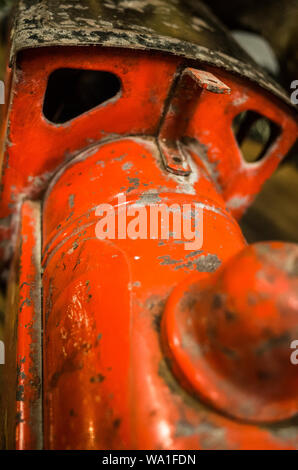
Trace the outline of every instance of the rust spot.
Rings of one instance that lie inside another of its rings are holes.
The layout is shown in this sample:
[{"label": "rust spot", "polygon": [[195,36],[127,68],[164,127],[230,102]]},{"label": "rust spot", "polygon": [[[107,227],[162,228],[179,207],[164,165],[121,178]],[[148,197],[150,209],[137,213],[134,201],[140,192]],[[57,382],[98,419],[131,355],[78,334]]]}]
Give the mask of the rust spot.
[{"label": "rust spot", "polygon": [[18,385],[16,391],[16,401],[24,401],[24,386],[22,385]]},{"label": "rust spot", "polygon": [[93,383],[102,383],[105,379],[106,377],[103,375],[99,373],[98,375],[97,373],[97,375],[90,378],[90,382]]},{"label": "rust spot", "polygon": [[70,358],[66,360],[65,360],[60,370],[56,371],[52,376],[49,384],[51,388],[55,388],[56,387],[61,376],[65,373],[74,372],[83,368],[83,363],[80,362],[78,363],[75,362],[74,358]]},{"label": "rust spot", "polygon": [[119,428],[121,423],[121,419],[119,418],[118,418],[113,421],[113,425],[114,429],[118,429]]}]

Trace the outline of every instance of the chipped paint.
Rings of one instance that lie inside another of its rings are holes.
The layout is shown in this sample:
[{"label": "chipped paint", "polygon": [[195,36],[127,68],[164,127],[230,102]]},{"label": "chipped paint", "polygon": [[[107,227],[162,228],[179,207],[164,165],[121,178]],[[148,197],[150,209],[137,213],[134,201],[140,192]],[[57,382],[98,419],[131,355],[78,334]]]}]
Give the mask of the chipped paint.
[{"label": "chipped paint", "polygon": [[243,207],[247,207],[247,206],[251,199],[248,195],[235,195],[226,202],[226,205],[228,209],[238,209]]},{"label": "chipped paint", "polygon": [[217,270],[221,263],[218,257],[214,254],[210,254],[204,255],[202,251],[198,250],[188,254],[184,258],[180,259],[174,259],[169,255],[164,255],[157,258],[162,266],[173,266],[174,270],[186,269],[189,270],[195,270],[199,272],[213,272]]},{"label": "chipped paint", "polygon": [[196,1],[195,11],[185,5],[182,9],[176,1],[154,0],[149,5],[141,0],[135,1],[113,2],[101,1],[95,8],[95,4],[89,0],[84,0],[84,4],[69,0],[66,5],[55,0],[51,0],[41,3],[36,0],[21,0],[19,6],[13,38],[11,56],[12,60],[16,53],[23,49],[28,48],[58,45],[99,45],[107,47],[123,47],[137,49],[148,49],[172,53],[220,67],[255,81],[264,88],[272,92],[291,106],[289,97],[243,50],[232,37],[227,35],[225,29],[205,6]]}]

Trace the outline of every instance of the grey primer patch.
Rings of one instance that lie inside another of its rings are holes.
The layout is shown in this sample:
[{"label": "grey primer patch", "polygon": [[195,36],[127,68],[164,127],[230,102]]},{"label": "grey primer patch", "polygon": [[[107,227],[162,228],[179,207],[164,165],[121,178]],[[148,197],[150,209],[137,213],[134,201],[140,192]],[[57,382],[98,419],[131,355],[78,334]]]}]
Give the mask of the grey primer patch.
[{"label": "grey primer patch", "polygon": [[195,250],[197,251],[193,251],[187,254],[186,257],[186,258],[190,258],[195,256],[203,252],[201,251],[203,250]]},{"label": "grey primer patch", "polygon": [[241,208],[249,204],[249,197],[247,196],[243,196],[237,195],[233,197],[228,201],[227,202],[227,207],[230,209],[236,209]]},{"label": "grey primer patch", "polygon": [[71,194],[68,199],[70,209],[71,207],[71,210],[74,206],[74,203],[75,195],[73,194]]},{"label": "grey primer patch", "polygon": [[135,189],[138,189],[140,184],[139,179],[140,178],[132,178],[128,177],[129,183],[133,186],[131,186],[127,189],[127,193]]},{"label": "grey primer patch", "polygon": [[123,154],[117,157],[114,157],[112,161],[115,161],[113,162],[117,161],[121,162],[127,155],[128,154]]},{"label": "grey primer patch", "polygon": [[131,162],[127,162],[122,165],[122,169],[125,171],[130,169],[133,165]]},{"label": "grey primer patch", "polygon": [[[212,272],[216,270],[220,266],[221,262],[216,255],[212,254],[204,255],[200,255],[201,251],[198,250],[187,254],[184,259],[177,260],[173,259],[168,255],[158,257],[158,260],[162,260],[160,262],[161,265],[173,265],[175,270],[181,269],[185,268],[191,270],[196,270],[199,272]],[[199,253],[199,257],[195,259],[190,258],[197,256]]]},{"label": "grey primer patch", "polygon": [[216,185],[217,189],[221,192],[221,187],[219,183],[220,176],[219,172],[217,168],[218,162],[211,162],[208,156],[209,147],[196,139],[188,137],[183,137],[183,143],[189,147],[189,149],[193,151],[200,159],[204,164],[206,169],[209,176]]},{"label": "grey primer patch", "polygon": [[183,261],[184,260],[176,260],[172,259],[169,255],[166,255],[158,257],[158,259],[163,260],[159,263],[162,265],[172,265],[177,264]]},{"label": "grey primer patch", "polygon": [[157,193],[153,193],[147,192],[148,193],[143,193],[139,198],[136,204],[144,205],[148,205],[157,203],[161,201],[161,199]]},{"label": "grey primer patch", "polygon": [[204,255],[199,257],[199,259],[195,261],[196,269],[197,271],[202,272],[212,272],[216,270],[221,265],[221,261],[218,259],[217,255],[211,254],[207,254],[209,255]]},{"label": "grey primer patch", "polygon": [[226,433],[225,429],[218,427],[212,423],[205,420],[200,423],[196,425],[191,424],[185,420],[181,420],[177,423],[175,437],[186,437],[191,436],[195,434],[200,436],[203,448],[210,449],[227,449],[227,444],[225,439],[226,437]]}]

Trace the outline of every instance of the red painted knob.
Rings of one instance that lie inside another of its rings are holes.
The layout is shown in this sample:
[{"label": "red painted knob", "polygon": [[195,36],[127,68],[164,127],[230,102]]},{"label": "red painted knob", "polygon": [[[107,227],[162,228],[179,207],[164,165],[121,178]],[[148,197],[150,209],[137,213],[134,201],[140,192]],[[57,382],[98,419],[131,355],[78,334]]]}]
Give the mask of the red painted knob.
[{"label": "red painted knob", "polygon": [[291,361],[293,351],[291,347],[293,341],[298,340],[298,245],[273,242],[250,245],[229,261],[214,275],[203,280],[193,277],[176,288],[167,305],[163,325],[163,331],[168,350],[172,356],[174,369],[179,376],[197,396],[227,414],[240,419],[261,422],[282,420],[294,416],[298,411],[298,366]]}]

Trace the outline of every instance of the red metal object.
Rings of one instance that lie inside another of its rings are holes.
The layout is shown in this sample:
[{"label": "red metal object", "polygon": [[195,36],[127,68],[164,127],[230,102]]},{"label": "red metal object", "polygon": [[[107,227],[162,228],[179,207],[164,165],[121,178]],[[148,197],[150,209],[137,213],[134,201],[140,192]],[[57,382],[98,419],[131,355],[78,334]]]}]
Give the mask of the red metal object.
[{"label": "red metal object", "polygon": [[255,422],[269,422],[289,419],[297,414],[298,406],[297,390],[298,377],[295,365],[289,361],[289,346],[298,336],[297,308],[298,302],[298,282],[297,271],[298,249],[297,244],[271,243],[261,243],[247,247],[229,261],[215,274],[203,280],[198,276],[194,275],[176,288],[168,301],[163,322],[166,343],[180,372],[200,397],[234,418]]},{"label": "red metal object", "polygon": [[41,247],[40,206],[37,202],[25,201],[21,209],[20,224],[15,244],[16,250],[12,266],[7,302],[7,337],[9,341],[6,341],[7,353],[5,381],[6,385],[6,393],[2,393],[8,413],[6,417],[9,428],[7,434],[7,447],[21,450],[38,448],[42,447],[42,349],[41,326],[41,270],[40,263]]},{"label": "red metal object", "polygon": [[[95,142],[108,139],[117,135],[152,135],[156,133],[168,93],[173,80],[175,71],[181,60],[156,54],[151,55],[128,51],[97,48],[69,48],[67,53],[58,47],[46,51],[40,49],[23,52],[20,58],[19,67],[14,76],[14,93],[11,100],[10,124],[6,138],[12,145],[7,145],[4,158],[2,183],[4,186],[1,199],[0,218],[10,216],[12,209],[23,197],[37,197],[47,186],[49,181],[59,166],[63,165],[80,151]],[[122,82],[121,94],[119,98],[104,106],[99,106],[64,124],[53,124],[44,117],[42,109],[48,78],[51,72],[60,68],[76,68],[88,70],[102,70],[116,74]],[[21,122],[19,116],[23,116]],[[155,80],[150,79],[154,76]]]},{"label": "red metal object", "polygon": [[[286,423],[286,437],[274,421],[291,417],[298,403],[284,385],[297,385],[288,362],[284,372],[285,382],[276,388],[277,406],[262,410],[261,403],[270,398],[265,389],[254,402],[253,412],[245,414],[238,397],[221,390],[221,382],[206,389],[194,382],[199,365],[192,357],[195,347],[185,351],[175,328],[189,327],[180,302],[187,286],[195,280],[211,287],[214,271],[223,266],[218,278],[228,282],[225,291],[227,298],[243,300],[249,289],[243,277],[230,280],[231,273],[240,267],[236,257],[225,269],[224,264],[240,252],[249,266],[247,277],[252,286],[258,275],[258,263],[269,260],[254,248],[248,248],[235,218],[241,215],[297,138],[297,123],[291,110],[253,83],[217,69],[163,54],[100,48],[53,48],[23,51],[14,73],[2,181],[3,189],[0,211],[3,224],[2,241],[7,240],[21,221],[21,237],[27,243],[26,252],[19,248],[24,274],[19,288],[26,290],[35,275],[34,288],[42,283],[43,303],[43,447],[51,449],[115,449],[298,448],[297,426],[293,420]],[[119,212],[118,194],[126,195],[127,207],[147,207],[151,204],[197,204],[204,212],[204,244],[200,250],[186,251],[181,240],[128,239],[98,240],[95,231],[98,218],[95,212],[99,204],[109,204]],[[41,112],[49,73],[64,67],[114,72],[121,79],[121,92],[116,98],[61,125],[50,123]],[[231,127],[235,115],[250,109],[260,112],[281,127],[281,134],[260,162],[250,165],[244,162]],[[19,449],[42,446],[32,438],[32,427],[38,431],[41,415],[29,416],[32,384],[21,377],[25,400],[9,405],[22,419],[9,430],[10,439]],[[221,331],[221,338],[241,352],[244,367],[240,385],[251,378],[253,361],[239,342],[239,335],[249,334],[247,312],[240,304],[239,311],[242,321],[238,328]],[[32,234],[32,199],[42,202],[42,257],[32,266],[32,250],[38,246],[38,238]],[[25,326],[34,314],[33,304],[24,303],[16,340],[18,354],[28,353],[31,344]],[[290,338],[297,332],[297,322],[281,319],[272,298],[266,305],[265,314],[277,320],[273,340],[291,326]],[[277,275],[280,291],[291,293],[297,282],[297,274],[292,282],[281,267]],[[252,345],[268,337],[257,329],[261,314],[254,304],[250,312],[254,315]],[[226,367],[225,380],[233,385],[234,369],[221,352],[215,353],[215,362]],[[203,337],[205,324],[194,318],[194,339],[198,328]],[[277,353],[280,370],[285,359],[285,347]],[[251,384],[254,400],[260,383],[256,379]],[[204,320],[212,309],[206,294]],[[164,335],[161,339],[160,322],[165,311]],[[214,390],[223,394],[224,400],[213,395]],[[31,374],[22,364],[21,374]],[[258,412],[266,422],[257,423]],[[270,294],[277,289],[270,284]],[[14,275],[19,268],[12,265]],[[280,253],[288,248],[279,246]]]},{"label": "red metal object", "polygon": [[186,136],[188,125],[193,113],[200,95],[203,90],[218,94],[228,94],[232,91],[211,73],[193,68],[185,68],[182,72],[172,98],[171,103],[163,120],[159,134],[159,145],[165,166],[167,170],[175,174],[180,174],[186,176],[191,173],[191,169],[188,163],[187,158],[183,151],[181,144],[181,139]]},{"label": "red metal object", "polygon": [[[174,438],[179,411],[178,405],[165,406],[170,392],[163,377],[158,374],[164,357],[160,347],[158,326],[164,303],[174,285],[192,271],[211,271],[245,244],[239,227],[225,210],[223,201],[216,193],[203,171],[189,185],[189,195],[185,194],[187,182],[160,170],[158,162],[158,150],[154,139],[127,138],[100,145],[76,158],[53,182],[45,198],[43,214],[43,284],[45,345],[44,368],[46,446],[50,448],[143,448],[187,446],[189,440],[179,442]],[[180,204],[197,201],[205,206],[204,223],[205,238],[204,251],[185,251],[184,245],[174,240],[97,240],[94,229],[99,219],[95,215],[96,205],[107,202],[117,207],[117,196],[120,189],[127,194],[127,204],[148,205],[151,201]],[[222,248],[218,249],[217,232],[221,232]],[[111,184],[101,186],[99,182],[105,180]],[[144,419],[148,424],[144,430]],[[232,238],[233,244],[227,242]]]},{"label": "red metal object", "polygon": [[[182,62],[180,58],[151,54],[95,48],[69,48],[68,53],[58,47],[45,51],[39,49],[22,52],[19,68],[13,76],[14,93],[11,97],[9,121],[3,165],[2,190],[0,217],[5,220],[24,197],[36,198],[41,194],[58,167],[63,165],[81,150],[93,143],[118,135],[153,135],[157,133],[163,115],[166,99],[170,92],[175,73]],[[259,191],[264,181],[270,176],[297,138],[297,124],[295,119],[277,99],[258,89],[246,80],[206,67],[231,90],[230,94],[213,93],[205,89],[197,93],[196,103],[192,104],[189,115],[183,117],[189,121],[183,136],[194,159],[203,160],[215,181],[218,191],[223,195],[230,210],[237,216],[241,215]],[[122,82],[121,97],[105,106],[100,106],[64,124],[56,125],[47,121],[43,115],[42,108],[48,78],[51,72],[60,68],[77,68],[91,70],[105,70],[116,74]],[[278,124],[282,130],[277,140],[261,161],[254,164],[245,164],[232,130],[233,117],[247,109],[254,109]],[[180,106],[184,106],[182,94]]]}]

